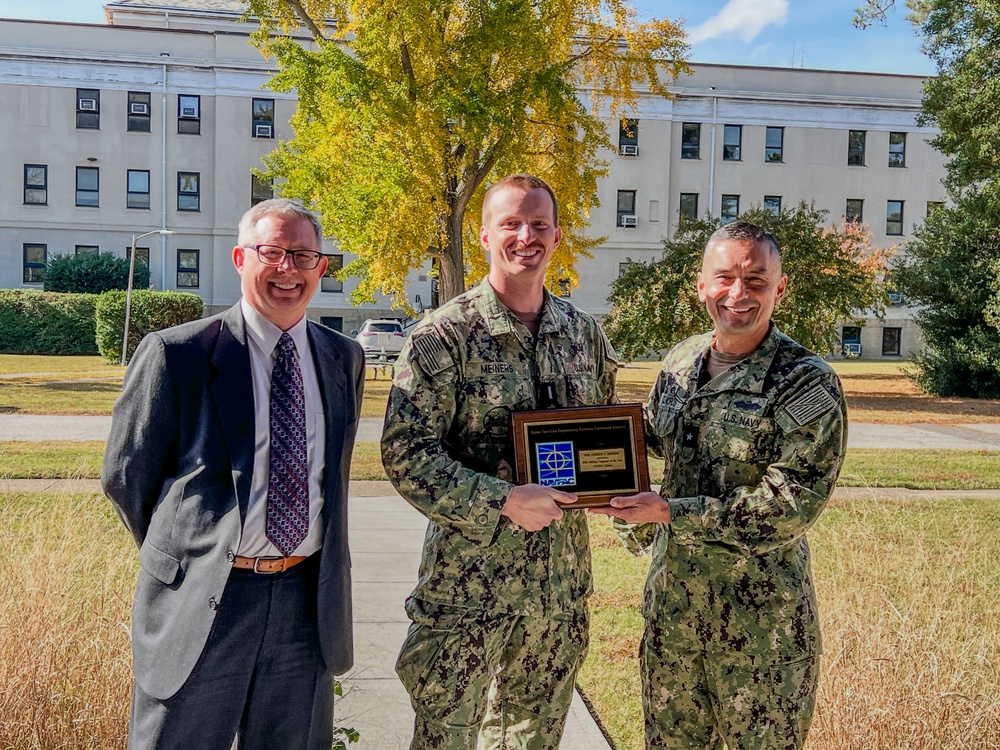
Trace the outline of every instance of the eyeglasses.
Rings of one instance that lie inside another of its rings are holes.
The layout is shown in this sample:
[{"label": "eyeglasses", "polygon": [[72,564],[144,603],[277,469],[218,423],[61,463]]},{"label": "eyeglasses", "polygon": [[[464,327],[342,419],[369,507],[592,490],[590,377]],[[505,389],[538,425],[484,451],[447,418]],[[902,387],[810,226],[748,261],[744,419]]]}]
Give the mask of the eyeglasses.
[{"label": "eyeglasses", "polygon": [[243,247],[255,250],[260,261],[269,266],[280,266],[287,255],[291,255],[295,267],[305,270],[315,269],[318,265],[323,254],[315,251],[307,250],[290,250],[276,245],[262,244],[257,245],[249,244]]}]

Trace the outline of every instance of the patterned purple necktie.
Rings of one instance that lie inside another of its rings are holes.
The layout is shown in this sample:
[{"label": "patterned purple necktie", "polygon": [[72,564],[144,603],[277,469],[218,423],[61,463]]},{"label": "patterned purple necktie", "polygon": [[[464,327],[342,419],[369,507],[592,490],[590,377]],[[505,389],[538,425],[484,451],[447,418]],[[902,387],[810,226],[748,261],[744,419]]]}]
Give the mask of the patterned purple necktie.
[{"label": "patterned purple necktie", "polygon": [[307,535],[309,518],[308,466],[304,392],[301,374],[296,358],[294,342],[288,333],[282,333],[277,346],[278,352],[272,369],[270,395],[270,452],[266,522],[266,536],[285,557],[290,556]]}]

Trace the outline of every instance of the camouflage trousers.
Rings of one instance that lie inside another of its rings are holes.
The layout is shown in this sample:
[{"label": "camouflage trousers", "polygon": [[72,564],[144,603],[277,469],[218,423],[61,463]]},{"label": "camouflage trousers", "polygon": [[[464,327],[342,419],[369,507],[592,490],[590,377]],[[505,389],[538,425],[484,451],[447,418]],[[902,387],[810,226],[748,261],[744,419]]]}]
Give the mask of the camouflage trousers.
[{"label": "camouflage trousers", "polygon": [[397,661],[396,671],[410,695],[416,715],[412,750],[557,750],[574,690],[576,676],[588,648],[588,612],[586,607],[548,618],[513,616],[484,618],[482,613],[410,599],[406,607],[412,622]]},{"label": "camouflage trousers", "polygon": [[803,747],[813,714],[819,662],[819,654],[792,656],[786,659],[778,654],[764,658],[737,652],[714,654],[671,637],[652,620],[648,619],[640,648],[646,740],[647,750],[686,749],[727,750],[799,750]]}]

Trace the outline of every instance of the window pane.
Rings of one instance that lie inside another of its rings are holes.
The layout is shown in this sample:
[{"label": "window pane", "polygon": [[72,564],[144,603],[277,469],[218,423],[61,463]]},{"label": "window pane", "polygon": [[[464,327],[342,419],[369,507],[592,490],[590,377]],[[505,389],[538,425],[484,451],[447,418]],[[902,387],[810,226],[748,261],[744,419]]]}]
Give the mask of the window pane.
[{"label": "window pane", "polygon": [[635,191],[618,191],[618,208],[619,212],[634,213],[635,197]]},{"label": "window pane", "polygon": [[781,196],[764,196],[763,207],[767,210],[776,215],[781,211]]},{"label": "window pane", "polygon": [[184,270],[198,270],[198,251],[182,251],[184,250],[178,252],[178,268]]},{"label": "window pane", "polygon": [[682,128],[682,146],[681,159],[700,159],[700,135],[701,123],[683,123]]},{"label": "window pane", "polygon": [[865,152],[866,131],[856,130],[851,130],[849,133],[848,158],[848,165],[864,166],[865,162],[864,156]]},{"label": "window pane", "polygon": [[97,190],[99,185],[99,172],[97,168],[77,168],[77,190]]},{"label": "window pane", "polygon": [[26,165],[25,170],[25,184],[32,186],[40,186],[44,187],[46,184],[46,174],[47,166]]},{"label": "window pane", "polygon": [[905,167],[905,147],[906,133],[898,132],[891,132],[889,135],[889,150],[888,167]]},{"label": "window pane", "polygon": [[883,331],[882,354],[889,356],[900,355],[901,333],[901,328],[895,328],[885,327]]},{"label": "window pane", "polygon": [[321,280],[321,292],[343,292],[343,282],[336,278],[337,273],[343,268],[343,254],[333,254],[327,256],[329,262],[326,273]]},{"label": "window pane", "polygon": [[847,199],[847,202],[845,215],[847,221],[858,222],[860,223],[863,219],[863,199]]},{"label": "window pane", "polygon": [[258,99],[254,98],[252,103],[253,119],[260,122],[273,123],[274,117],[274,99]]},{"label": "window pane", "polygon": [[45,266],[47,258],[47,245],[43,244],[23,244],[23,274],[22,278],[24,283],[39,283],[43,282]]},{"label": "window pane", "polygon": [[145,170],[128,170],[127,176],[128,186],[128,191],[133,192],[149,192],[149,172]]},{"label": "window pane", "polygon": [[741,144],[742,126],[736,125],[724,125],[724,134],[723,160],[741,160]]},{"label": "window pane", "polygon": [[619,120],[619,146],[638,146],[638,119],[632,118],[624,118]]},{"label": "window pane", "polygon": [[886,235],[903,235],[903,201],[887,201],[887,212]]},{"label": "window pane", "polygon": [[727,223],[736,219],[739,214],[739,195],[723,195],[722,199],[721,218],[723,223]]},{"label": "window pane", "polygon": [[783,128],[777,127],[766,127],[766,139],[765,160],[771,162],[780,162],[783,158]]},{"label": "window pane", "polygon": [[698,193],[680,193],[680,215],[691,220],[696,220],[698,213]]},{"label": "window pane", "polygon": [[178,102],[178,116],[184,118],[200,118],[200,96],[179,95]]}]

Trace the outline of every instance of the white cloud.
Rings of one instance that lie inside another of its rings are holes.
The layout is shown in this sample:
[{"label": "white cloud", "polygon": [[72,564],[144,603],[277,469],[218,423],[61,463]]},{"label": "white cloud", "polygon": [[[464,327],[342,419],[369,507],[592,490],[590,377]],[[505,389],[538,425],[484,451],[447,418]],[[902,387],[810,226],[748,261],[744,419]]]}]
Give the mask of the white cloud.
[{"label": "white cloud", "polygon": [[736,33],[744,42],[750,42],[768,25],[784,23],[787,19],[789,0],[730,0],[719,13],[690,30],[688,36],[688,44],[693,44]]}]

